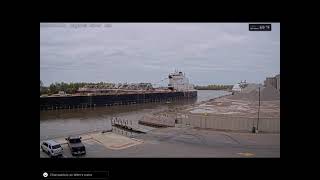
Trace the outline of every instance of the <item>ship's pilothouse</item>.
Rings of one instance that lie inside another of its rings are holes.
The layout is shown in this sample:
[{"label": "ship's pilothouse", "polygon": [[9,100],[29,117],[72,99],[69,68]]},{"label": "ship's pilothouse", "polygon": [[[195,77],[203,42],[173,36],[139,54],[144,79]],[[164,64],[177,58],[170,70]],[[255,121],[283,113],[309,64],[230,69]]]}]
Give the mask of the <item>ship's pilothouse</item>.
[{"label": "ship's pilothouse", "polygon": [[173,73],[169,74],[168,79],[169,77],[169,82],[168,87],[169,89],[179,91],[187,91],[194,90],[194,88],[192,84],[189,84],[189,80],[185,75],[185,73],[183,73],[180,71],[176,71]]}]

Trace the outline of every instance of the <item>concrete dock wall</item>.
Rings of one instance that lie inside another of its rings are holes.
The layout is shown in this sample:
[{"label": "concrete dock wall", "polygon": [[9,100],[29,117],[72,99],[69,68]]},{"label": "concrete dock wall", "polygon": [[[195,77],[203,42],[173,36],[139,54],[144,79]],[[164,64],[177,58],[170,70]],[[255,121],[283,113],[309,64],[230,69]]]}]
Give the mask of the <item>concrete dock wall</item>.
[{"label": "concrete dock wall", "polygon": [[[190,114],[186,114],[179,117],[178,118],[178,123],[184,124],[186,125],[190,125],[194,127],[209,129],[223,130],[246,131],[251,131],[254,123],[254,126],[257,127],[257,118],[242,117],[229,115],[207,115],[209,116],[202,115]],[[259,120],[259,131],[277,133],[281,132],[280,131],[280,117],[275,117],[269,118],[265,117],[261,117]]]}]

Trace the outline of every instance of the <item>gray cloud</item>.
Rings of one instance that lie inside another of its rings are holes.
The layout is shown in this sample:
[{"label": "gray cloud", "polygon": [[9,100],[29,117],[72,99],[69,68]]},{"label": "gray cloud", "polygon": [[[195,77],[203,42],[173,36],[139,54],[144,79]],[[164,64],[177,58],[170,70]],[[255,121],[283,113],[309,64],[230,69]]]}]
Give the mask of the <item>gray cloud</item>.
[{"label": "gray cloud", "polygon": [[272,76],[280,72],[280,23],[272,23],[272,32],[248,32],[248,23],[113,23],[112,27],[90,28],[71,28],[68,23],[65,28],[40,28],[40,76],[46,85],[56,81],[74,82],[83,81],[90,81],[97,82],[101,81],[124,82],[157,82],[166,77],[167,74],[177,68],[185,72],[195,84],[219,83],[232,84],[245,79],[250,82],[263,82],[266,76]]}]

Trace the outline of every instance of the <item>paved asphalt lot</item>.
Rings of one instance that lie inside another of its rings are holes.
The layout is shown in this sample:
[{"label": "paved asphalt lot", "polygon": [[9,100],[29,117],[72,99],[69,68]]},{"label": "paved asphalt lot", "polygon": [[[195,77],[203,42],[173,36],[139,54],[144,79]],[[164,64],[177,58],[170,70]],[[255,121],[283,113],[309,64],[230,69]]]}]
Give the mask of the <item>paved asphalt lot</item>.
[{"label": "paved asphalt lot", "polygon": [[[138,145],[129,147],[124,149],[116,150],[109,149],[93,139],[84,140],[83,142],[86,147],[87,154],[78,158],[89,158],[128,157],[190,157],[269,157],[280,157],[280,134],[262,134],[240,133],[205,130],[199,130],[188,127],[175,127],[173,128],[164,128],[156,129],[146,134],[139,134],[135,135],[135,138],[145,141],[143,143]],[[63,144],[62,146],[64,149],[63,157],[68,158],[72,156],[67,145]],[[47,157],[49,156],[40,150],[40,157]]]}]

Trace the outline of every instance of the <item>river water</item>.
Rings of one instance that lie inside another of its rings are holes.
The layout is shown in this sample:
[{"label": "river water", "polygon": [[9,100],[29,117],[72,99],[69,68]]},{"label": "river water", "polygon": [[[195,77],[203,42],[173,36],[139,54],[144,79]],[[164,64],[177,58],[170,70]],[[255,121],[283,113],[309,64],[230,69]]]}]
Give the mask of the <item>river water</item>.
[{"label": "river water", "polygon": [[146,114],[165,110],[173,108],[182,107],[180,106],[196,103],[229,94],[230,93],[225,91],[209,90],[199,90],[197,99],[192,101],[185,101],[175,102],[170,104],[158,103],[154,104],[152,103],[135,105],[125,106],[103,107],[99,107],[92,109],[80,109],[44,111],[40,111],[40,140],[49,139],[59,137],[65,137],[71,135],[81,134],[94,131],[107,129],[111,127],[109,122],[112,117],[119,117],[125,119],[130,120],[136,123]]}]

